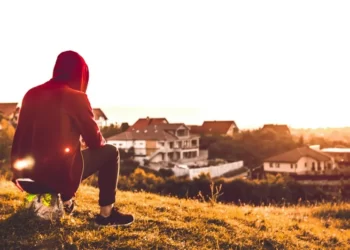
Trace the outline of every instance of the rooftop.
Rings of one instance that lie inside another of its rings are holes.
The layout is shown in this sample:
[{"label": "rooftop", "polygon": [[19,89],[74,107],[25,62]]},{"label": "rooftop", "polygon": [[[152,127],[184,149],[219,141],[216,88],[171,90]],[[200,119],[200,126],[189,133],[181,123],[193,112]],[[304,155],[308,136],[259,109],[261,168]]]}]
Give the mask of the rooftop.
[{"label": "rooftop", "polygon": [[99,108],[93,108],[93,112],[95,117],[95,119],[100,119],[98,118],[102,117],[106,120],[108,120],[108,119],[104,112]]},{"label": "rooftop", "polygon": [[0,103],[0,113],[2,113],[5,117],[6,115],[6,117],[11,115],[11,114],[15,112],[18,105],[18,103]]},{"label": "rooftop", "polygon": [[202,125],[200,126],[195,125],[191,126],[190,127],[192,133],[196,133],[200,134],[203,133],[222,134],[226,134],[232,125],[233,125],[236,127],[237,127],[235,122],[233,120],[229,121],[227,120],[222,121],[218,121],[214,120],[215,121],[204,121]]},{"label": "rooftop", "polygon": [[169,123],[166,118],[153,118],[148,117],[144,118],[139,118],[132,126],[131,125],[127,131],[131,131],[134,129],[143,129],[150,125],[156,125],[167,124]]},{"label": "rooftop", "polygon": [[[178,140],[178,137],[168,131],[171,130],[175,130],[181,127],[182,126],[187,126],[183,123],[176,123],[172,124],[165,124],[153,125],[149,125],[141,129],[129,128],[129,130],[125,132],[115,135],[111,137],[107,138],[107,140],[159,140],[170,141],[174,140]],[[196,135],[190,135],[189,138],[198,138],[198,136]]]},{"label": "rooftop", "polygon": [[328,161],[332,159],[324,153],[320,152],[312,149],[308,147],[300,147],[302,148],[297,148],[269,158],[265,159],[265,162],[276,162],[295,163],[302,157],[310,157],[318,161]]}]

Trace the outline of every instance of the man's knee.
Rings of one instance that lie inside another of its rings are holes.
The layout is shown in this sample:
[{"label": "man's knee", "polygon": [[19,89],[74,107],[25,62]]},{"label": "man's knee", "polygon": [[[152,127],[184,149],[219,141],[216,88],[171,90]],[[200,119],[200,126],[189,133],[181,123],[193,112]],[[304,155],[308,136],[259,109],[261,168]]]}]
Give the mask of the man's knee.
[{"label": "man's knee", "polygon": [[111,157],[111,158],[116,159],[118,160],[119,158],[119,152],[118,148],[112,145],[108,144],[107,144],[103,147],[107,148],[104,150],[108,151],[108,155],[112,156]]}]

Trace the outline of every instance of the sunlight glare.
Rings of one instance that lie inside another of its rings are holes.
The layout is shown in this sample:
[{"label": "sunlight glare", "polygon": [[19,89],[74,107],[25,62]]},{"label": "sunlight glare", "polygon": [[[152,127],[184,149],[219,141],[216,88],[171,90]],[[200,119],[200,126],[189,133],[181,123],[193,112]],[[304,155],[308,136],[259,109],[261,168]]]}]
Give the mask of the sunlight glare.
[{"label": "sunlight glare", "polygon": [[33,167],[35,162],[33,158],[33,157],[28,156],[23,159],[17,160],[14,164],[14,168],[18,170],[20,170],[27,169],[27,170],[32,168]]}]

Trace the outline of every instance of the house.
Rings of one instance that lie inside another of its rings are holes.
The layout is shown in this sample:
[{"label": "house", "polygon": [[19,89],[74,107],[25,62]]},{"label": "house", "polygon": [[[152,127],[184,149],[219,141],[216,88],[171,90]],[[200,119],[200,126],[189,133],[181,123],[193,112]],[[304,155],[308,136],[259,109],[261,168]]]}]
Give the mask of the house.
[{"label": "house", "polygon": [[300,174],[321,173],[324,171],[333,169],[335,167],[333,159],[329,156],[319,151],[310,148],[306,146],[306,147],[297,148],[269,158],[264,161],[263,166],[265,172],[276,173],[287,173]]},{"label": "house", "polygon": [[18,103],[12,102],[14,103],[0,103],[0,116],[1,116],[9,121],[12,126],[15,127],[17,126],[18,119],[20,108],[18,107]]},{"label": "house", "polygon": [[335,161],[337,166],[340,170],[345,170],[346,172],[350,172],[350,148],[322,148],[324,149],[320,149],[320,151],[334,158]]},{"label": "house", "polygon": [[265,124],[262,128],[262,130],[270,130],[274,131],[279,134],[282,134],[291,135],[291,133],[289,127],[287,125],[279,124]]},{"label": "house", "polygon": [[153,118],[147,117],[145,118],[141,118],[136,121],[133,125],[129,127],[127,131],[131,131],[134,129],[144,129],[148,126],[153,125],[170,124],[169,123],[166,118]]},{"label": "house", "polygon": [[98,108],[93,108],[93,110],[94,118],[96,122],[100,128],[108,125],[107,124],[108,119],[104,112],[103,113],[102,109]]},{"label": "house", "polygon": [[194,125],[190,126],[191,132],[191,133],[195,134],[206,135],[215,135],[234,136],[237,132],[238,134],[239,130],[235,122],[233,121],[204,121],[202,125],[198,126]]},{"label": "house", "polygon": [[199,136],[190,134],[189,128],[183,123],[164,123],[162,124],[157,124],[149,125],[141,129],[133,128],[125,132],[107,138],[107,143],[124,150],[128,150],[132,147],[134,148],[135,156],[135,160],[138,160],[142,165],[145,159],[153,163],[166,162],[180,162],[198,158],[199,156]]}]

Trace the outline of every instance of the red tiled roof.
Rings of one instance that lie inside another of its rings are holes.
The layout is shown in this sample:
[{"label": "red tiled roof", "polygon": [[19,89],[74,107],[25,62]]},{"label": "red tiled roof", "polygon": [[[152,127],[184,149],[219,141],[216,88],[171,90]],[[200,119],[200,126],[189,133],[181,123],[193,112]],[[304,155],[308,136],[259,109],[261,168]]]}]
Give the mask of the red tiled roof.
[{"label": "red tiled roof", "polygon": [[129,127],[127,131],[132,131],[132,129],[141,129],[145,128],[150,125],[157,125],[164,124],[168,124],[168,122],[166,118],[152,118],[146,117],[148,118],[141,118],[136,121],[133,125]]},{"label": "red tiled roof", "polygon": [[0,113],[6,117],[10,116],[13,112],[14,114],[18,105],[18,103],[0,103]]},{"label": "red tiled roof", "polygon": [[203,126],[195,125],[189,125],[189,126],[191,133],[197,134],[201,134],[205,132],[204,131],[202,127]]},{"label": "red tiled roof", "polygon": [[222,134],[226,134],[231,126],[232,125],[236,126],[236,123],[233,121],[204,121],[201,127],[202,131],[205,133]]},{"label": "red tiled roof", "polygon": [[108,120],[108,119],[104,112],[99,108],[93,108],[93,112],[95,117],[95,119],[100,119],[98,118],[102,117],[106,120]]},{"label": "red tiled roof", "polygon": [[183,123],[169,123],[165,124],[160,124],[154,125],[155,127],[166,130],[175,130],[181,127],[182,126],[183,126],[187,129],[190,129]]},{"label": "red tiled roof", "polygon": [[156,126],[150,125],[152,126],[147,126],[146,128],[140,129],[136,129],[129,131],[123,132],[108,138],[107,139],[108,141],[113,140],[177,140],[178,138],[174,135],[171,134],[160,128],[154,127]]},{"label": "red tiled roof", "polygon": [[328,156],[320,152],[314,150],[306,146],[306,147],[297,148],[283,153],[266,159],[265,162],[276,162],[295,163],[302,157],[310,157],[318,161],[328,161],[332,159]]},{"label": "red tiled roof", "polygon": [[290,134],[290,130],[288,126],[287,125],[279,124],[265,124],[262,129],[264,130],[265,129],[270,129],[277,132],[281,133],[285,133]]}]

